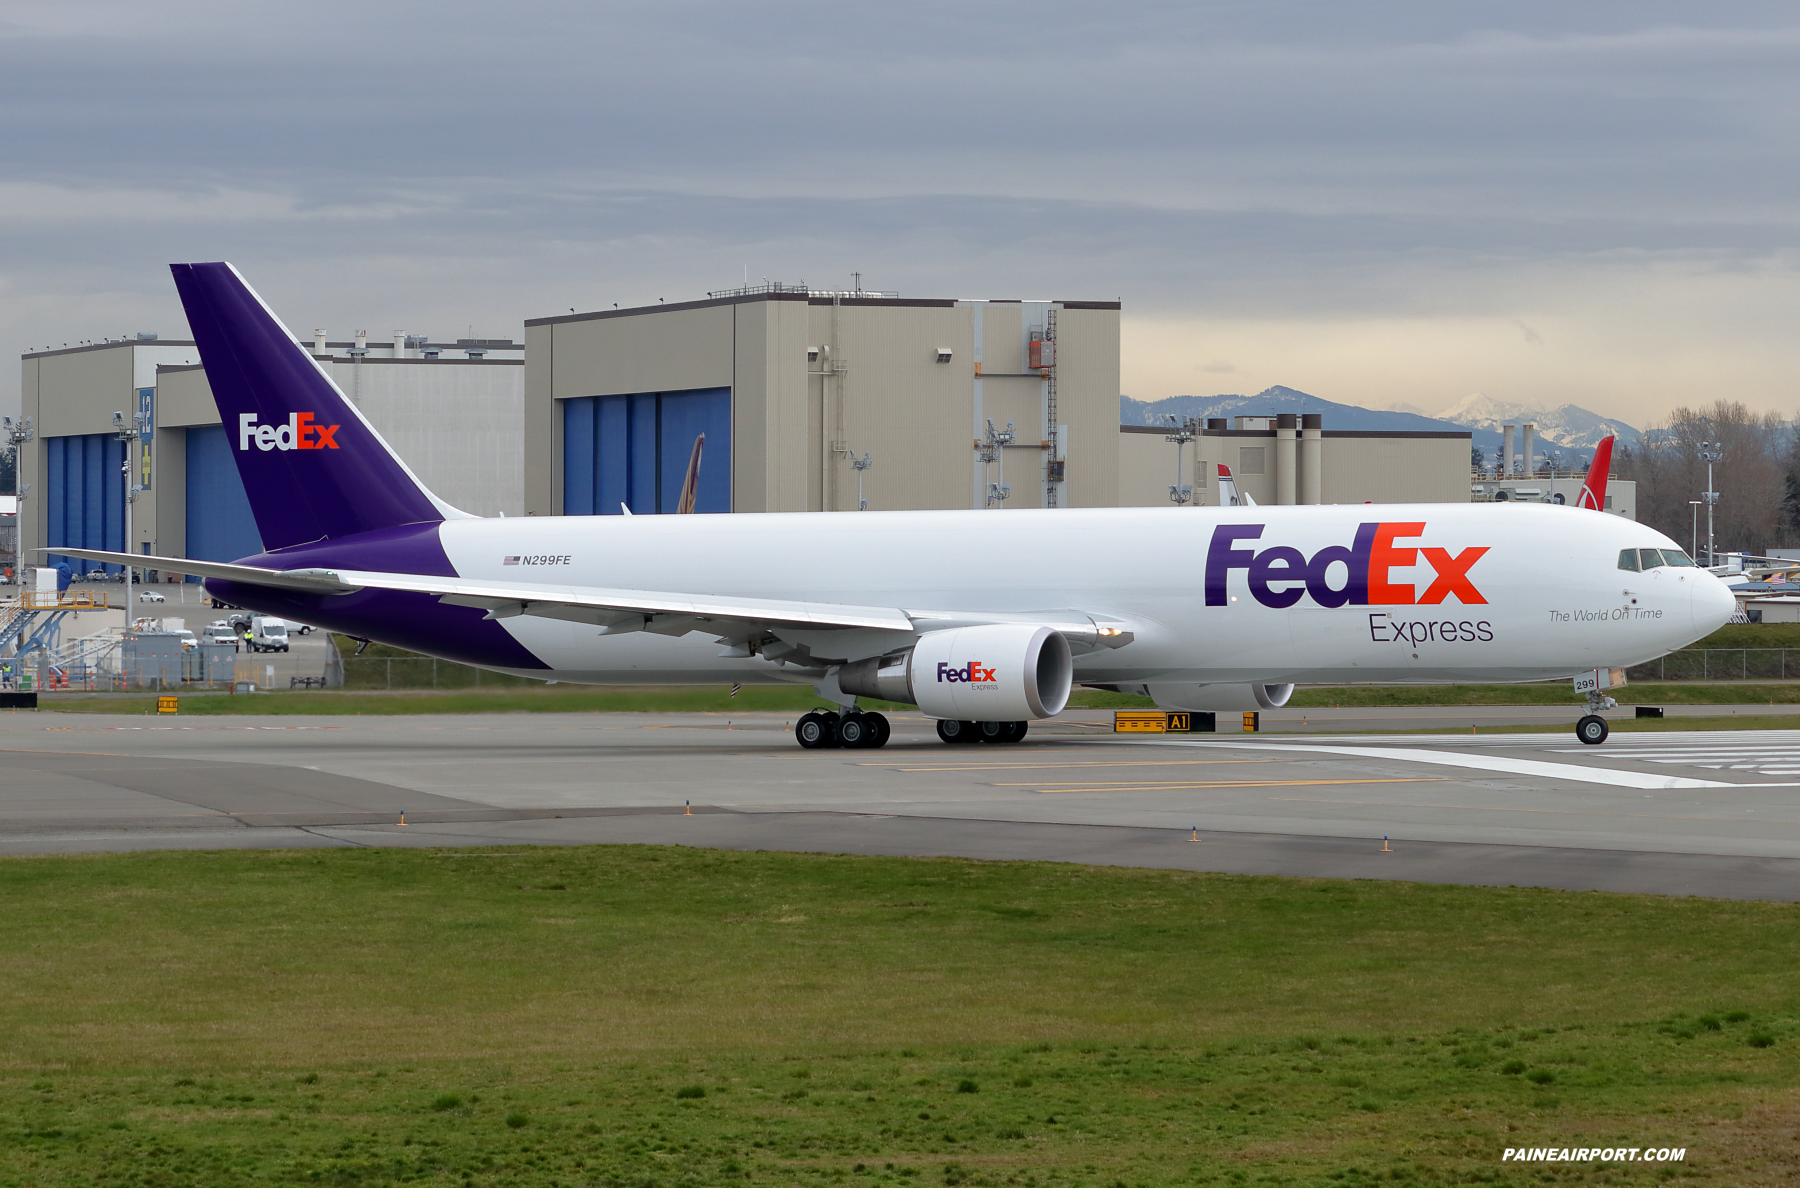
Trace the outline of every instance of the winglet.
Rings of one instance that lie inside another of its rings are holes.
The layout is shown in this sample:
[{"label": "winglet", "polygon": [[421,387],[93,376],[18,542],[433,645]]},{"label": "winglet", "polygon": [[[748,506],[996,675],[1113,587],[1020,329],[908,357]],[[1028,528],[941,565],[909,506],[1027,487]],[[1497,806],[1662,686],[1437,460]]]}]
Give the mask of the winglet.
[{"label": "winglet", "polygon": [[1582,489],[1577,498],[1577,507],[1605,510],[1605,498],[1611,458],[1616,437],[1610,434],[1598,443]]}]

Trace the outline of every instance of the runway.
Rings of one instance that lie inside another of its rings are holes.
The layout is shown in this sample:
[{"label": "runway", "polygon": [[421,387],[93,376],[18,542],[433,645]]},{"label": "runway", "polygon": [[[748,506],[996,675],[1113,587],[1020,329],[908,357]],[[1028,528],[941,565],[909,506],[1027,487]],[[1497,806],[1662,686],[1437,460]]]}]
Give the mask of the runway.
[{"label": "runway", "polygon": [[1327,733],[1394,710],[1287,714],[1262,735],[1116,737],[1097,711],[1067,715],[1015,746],[945,747],[920,716],[895,714],[895,741],[881,751],[803,751],[792,742],[787,715],[512,714],[403,717],[162,718],[38,712],[0,715],[0,854],[167,848],[410,846],[640,842],[743,848],[1053,860],[1206,870],[1800,899],[1800,730],[1617,734],[1601,748],[1581,747],[1565,729],[1527,734]]}]

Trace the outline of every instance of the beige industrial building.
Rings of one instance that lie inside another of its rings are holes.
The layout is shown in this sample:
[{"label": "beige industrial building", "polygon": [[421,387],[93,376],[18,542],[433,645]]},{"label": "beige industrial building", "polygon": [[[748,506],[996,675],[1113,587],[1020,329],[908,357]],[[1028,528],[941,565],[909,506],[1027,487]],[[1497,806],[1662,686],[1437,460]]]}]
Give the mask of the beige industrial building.
[{"label": "beige industrial building", "polygon": [[[20,443],[20,550],[26,565],[38,561],[33,548],[61,546],[124,550],[125,459],[132,462],[134,552],[228,561],[262,550],[228,441],[193,343],[144,337],[30,354],[23,357],[21,422],[30,418],[30,438]],[[369,343],[366,336],[330,343],[322,331],[315,334],[311,353],[420,477],[450,502],[480,515],[523,514],[523,345],[507,339],[434,343],[422,336],[395,335],[393,343]],[[142,441],[122,442],[113,414],[123,413],[128,435],[140,415],[149,431]],[[77,572],[109,566],[51,555]]]},{"label": "beige industrial building", "polygon": [[923,300],[866,292],[826,293],[778,284],[714,294],[708,300],[538,319],[526,322],[526,506],[534,515],[671,511],[701,433],[698,511],[850,511],[863,499],[873,509],[1106,506],[1116,501],[1120,304],[1094,301]]},{"label": "beige industrial building", "polygon": [[[706,300],[529,320],[524,342],[477,340],[435,343],[416,335],[331,341],[315,331],[311,352],[416,473],[449,503],[479,515],[719,512],[1170,506],[1173,493],[1196,507],[1218,504],[1217,465],[1230,466],[1240,491],[1262,504],[1469,501],[1468,433],[1357,433],[1326,428],[1315,416],[1240,417],[1172,428],[1120,425],[1120,303],[1100,300],[903,299],[892,293],[818,291],[778,283],[712,294]],[[20,545],[123,549],[126,448],[112,414],[144,417],[149,436],[132,444],[133,547],[140,552],[226,561],[261,550],[236,467],[193,344],[145,337],[23,356],[23,412],[33,432],[21,445]]]},{"label": "beige industrial building", "polygon": [[1229,467],[1238,491],[1265,505],[1428,502],[1466,502],[1469,498],[1467,479],[1471,437],[1468,432],[1406,432],[1338,431],[1324,429],[1320,414],[1278,414],[1214,419],[1186,427],[1120,426],[1119,506],[1154,506],[1175,503],[1175,486],[1192,487],[1182,502],[1198,507],[1221,504],[1218,466]]}]

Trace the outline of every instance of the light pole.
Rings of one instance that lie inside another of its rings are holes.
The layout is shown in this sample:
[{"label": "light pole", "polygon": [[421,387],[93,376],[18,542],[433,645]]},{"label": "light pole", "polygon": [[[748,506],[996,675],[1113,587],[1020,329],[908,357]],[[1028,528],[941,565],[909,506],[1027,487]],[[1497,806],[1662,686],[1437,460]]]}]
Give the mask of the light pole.
[{"label": "light pole", "polygon": [[1690,560],[1698,554],[1697,543],[1697,516],[1698,510],[1702,505],[1702,501],[1688,501],[1692,510],[1691,517],[1691,533]]},{"label": "light pole", "polygon": [[[133,524],[133,505],[141,487],[133,482],[134,469],[130,443],[141,440],[144,418],[140,415],[128,420],[123,412],[115,412],[112,419],[115,433],[122,446],[123,459],[121,469],[124,488],[124,553],[135,554]],[[125,569],[125,607],[128,625],[133,620],[135,566],[127,562]]]},{"label": "light pole", "polygon": [[857,473],[858,485],[858,511],[866,510],[867,501],[863,496],[863,486],[864,472],[873,466],[869,451],[865,451],[862,459],[857,460],[852,451],[850,464]]},{"label": "light pole", "polygon": [[1701,442],[1699,456],[1706,462],[1708,469],[1707,490],[1702,494],[1708,510],[1708,541],[1707,558],[1708,568],[1713,567],[1716,561],[1715,554],[1715,511],[1719,493],[1714,488],[1714,465],[1723,459],[1723,447],[1721,442]]},{"label": "light pole", "polygon": [[[979,458],[983,466],[983,481],[986,488],[985,507],[995,507],[1003,503],[1010,495],[1010,485],[1004,482],[1004,449],[1014,441],[1016,434],[1013,421],[1009,421],[1006,431],[996,430],[992,419],[987,419],[985,437],[980,444]],[[998,481],[989,481],[989,467],[998,462]]]},{"label": "light pole", "polygon": [[1177,445],[1177,468],[1176,483],[1170,487],[1170,499],[1179,507],[1195,500],[1194,486],[1182,484],[1183,456],[1186,445],[1195,439],[1199,423],[1197,418],[1189,417],[1178,421],[1175,416],[1169,414],[1170,432],[1164,439]]},{"label": "light pole", "polygon": [[23,537],[25,495],[29,489],[29,484],[20,484],[20,465],[22,457],[22,446],[35,438],[33,418],[28,416],[18,420],[9,416],[0,421],[14,465],[16,508],[15,519],[14,582],[17,587],[22,583],[21,545]]}]

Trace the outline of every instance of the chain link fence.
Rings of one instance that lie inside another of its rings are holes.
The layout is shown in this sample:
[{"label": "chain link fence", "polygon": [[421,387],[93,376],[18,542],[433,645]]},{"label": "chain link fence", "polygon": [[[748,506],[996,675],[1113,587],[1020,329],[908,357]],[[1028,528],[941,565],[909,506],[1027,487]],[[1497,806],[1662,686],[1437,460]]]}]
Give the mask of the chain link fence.
[{"label": "chain link fence", "polygon": [[1800,679],[1800,650],[1771,648],[1707,649],[1681,649],[1654,661],[1627,669],[1630,681],[1668,681],[1773,680]]}]

